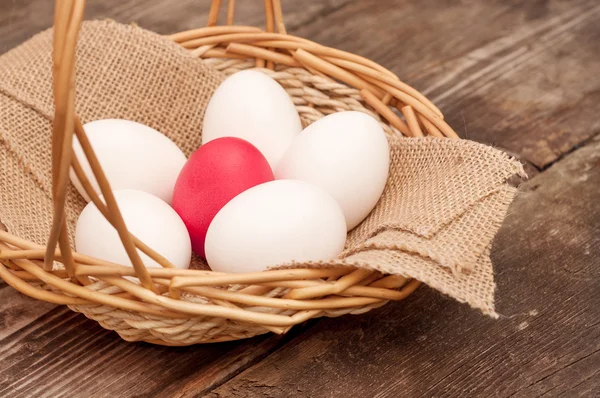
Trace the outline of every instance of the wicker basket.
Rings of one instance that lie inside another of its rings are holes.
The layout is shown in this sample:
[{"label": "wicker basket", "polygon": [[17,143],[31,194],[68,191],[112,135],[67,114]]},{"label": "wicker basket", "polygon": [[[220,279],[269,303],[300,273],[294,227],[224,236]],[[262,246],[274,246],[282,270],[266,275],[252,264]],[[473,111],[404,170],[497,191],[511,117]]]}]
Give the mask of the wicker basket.
[{"label": "wicker basket", "polygon": [[[209,271],[176,269],[165,259],[128,233],[108,184],[74,111],[74,91],[75,47],[83,16],[84,0],[56,1],[54,40],[54,90],[55,112],[52,148],[53,199],[55,210],[53,226],[46,248],[0,230],[0,277],[19,291],[34,298],[65,305],[97,321],[105,328],[117,331],[124,340],[169,345],[185,345],[241,339],[268,332],[285,333],[294,325],[316,317],[363,313],[393,300],[403,300],[419,286],[419,281],[348,266],[323,269],[291,269],[239,274],[227,274]],[[280,0],[266,0],[266,31],[254,27],[233,26],[234,0],[229,0],[227,11],[227,26],[215,26],[222,1],[213,0],[207,27],[175,34],[170,38],[226,74],[249,68],[258,68],[282,83],[293,96],[298,111],[304,120],[315,121],[327,114],[345,110],[358,110],[370,113],[381,121],[387,135],[457,137],[456,133],[444,122],[441,112],[419,92],[402,82],[391,72],[370,60],[287,34],[283,23]],[[70,166],[74,169],[95,204],[118,231],[133,264],[133,269],[72,252],[64,220],[64,206]],[[91,187],[71,149],[73,133],[78,137],[106,199],[106,206]],[[145,269],[135,247],[165,267]],[[142,284],[132,283],[124,276],[137,276]],[[59,261],[63,266],[52,266]]]}]

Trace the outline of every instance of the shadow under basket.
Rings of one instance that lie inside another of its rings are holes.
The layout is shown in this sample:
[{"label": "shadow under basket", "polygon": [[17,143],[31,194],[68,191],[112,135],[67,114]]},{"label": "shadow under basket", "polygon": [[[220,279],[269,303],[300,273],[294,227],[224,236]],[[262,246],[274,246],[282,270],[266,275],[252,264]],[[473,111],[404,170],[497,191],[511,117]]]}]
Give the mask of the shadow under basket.
[{"label": "shadow under basket", "polygon": [[[321,266],[308,264],[256,273],[228,274],[198,269],[174,269],[168,261],[128,233],[105,177],[87,140],[80,119],[75,113],[75,54],[83,17],[84,1],[56,1],[53,44],[53,78],[52,185],[53,219],[46,247],[0,229],[0,277],[22,293],[41,300],[65,305],[97,321],[105,328],[116,331],[125,340],[167,345],[186,345],[242,339],[269,332],[286,333],[292,326],[316,317],[363,313],[393,300],[402,300],[416,290],[420,281],[400,275],[390,275],[375,267],[357,267],[342,260]],[[353,110],[369,113],[380,121],[388,137],[418,137],[459,138],[448,125],[439,110],[419,92],[402,82],[392,72],[365,58],[286,34],[279,0],[266,0],[266,30],[245,26],[233,26],[233,0],[227,6],[227,26],[216,26],[221,1],[214,0],[211,8],[207,27],[174,34],[168,38],[193,55],[226,75],[248,68],[258,68],[280,82],[290,94],[304,123],[308,124],[330,113]],[[74,170],[95,204],[118,231],[134,267],[113,264],[72,251],[65,209],[70,167]],[[73,134],[78,137],[106,200],[106,205],[92,189],[71,149]],[[158,261],[164,268],[144,268],[136,248]],[[139,285],[127,278],[139,277]]]}]

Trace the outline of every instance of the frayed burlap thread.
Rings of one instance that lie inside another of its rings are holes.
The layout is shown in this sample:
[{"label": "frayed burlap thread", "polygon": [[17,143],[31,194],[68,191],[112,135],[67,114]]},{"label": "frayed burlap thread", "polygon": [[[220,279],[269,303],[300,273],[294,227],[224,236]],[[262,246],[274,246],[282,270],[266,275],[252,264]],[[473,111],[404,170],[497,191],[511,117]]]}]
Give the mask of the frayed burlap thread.
[{"label": "frayed burlap thread", "polygon": [[[469,141],[431,138],[394,138],[399,133],[362,101],[359,91],[299,68],[280,66],[274,71],[261,69],[279,82],[291,96],[306,125],[329,113],[347,110],[365,111],[378,119],[390,138],[391,156],[390,178],[384,193],[376,208],[361,225],[349,234],[346,250],[337,260],[321,264],[293,264],[297,267],[357,266],[418,279],[441,292],[494,316],[494,283],[489,251],[494,237],[515,194],[505,183],[510,176],[523,173],[521,165],[496,149]],[[123,118],[144,123],[167,135],[188,155],[200,146],[203,112],[212,94],[225,75],[254,66],[254,62],[215,59],[205,63],[168,39],[135,26],[106,21],[91,21],[83,24],[77,47],[76,110],[83,122],[106,118]],[[11,233],[41,245],[46,243],[52,220],[51,180],[52,80],[52,33],[49,29],[0,57],[0,219]],[[189,318],[175,320],[139,314],[103,305],[71,305],[72,309],[81,312],[130,341],[157,339],[179,344],[233,337],[243,338],[266,332],[265,327],[225,319]],[[72,235],[76,219],[86,203],[70,186],[67,201],[67,221]],[[361,313],[382,305],[384,301],[358,307],[322,310],[321,315],[337,316],[349,313]],[[85,287],[100,291],[117,289],[103,281]],[[283,297],[287,289],[277,288],[264,294],[273,297]],[[180,299],[193,302],[205,302],[206,298],[186,294]],[[290,315],[296,311],[266,308],[266,312]],[[194,267],[206,266],[196,257]]]},{"label": "frayed burlap thread", "polygon": [[430,238],[444,226],[461,215],[473,204],[505,184],[506,180],[516,174],[525,175],[521,164],[509,158],[507,154],[494,148],[466,140],[445,140],[430,138],[393,138],[390,143],[391,172],[387,186],[377,207],[362,224],[355,229],[349,237],[348,246],[354,246],[363,241],[379,229],[388,227],[406,230],[424,238]]},{"label": "frayed burlap thread", "polygon": [[[500,227],[506,211],[516,192],[515,188],[507,186],[502,186],[468,208],[464,213],[445,225],[429,239],[406,230],[399,225],[389,223],[370,238],[363,242],[354,245],[344,253],[342,257],[348,257],[354,253],[366,250],[397,250],[416,254],[429,259],[454,272],[469,273],[474,270],[480,257],[491,243],[494,236],[494,232]],[[403,206],[413,207],[413,203],[408,203]],[[349,237],[354,238],[354,231]]]},{"label": "frayed burlap thread", "polygon": [[480,310],[485,314],[495,318],[499,317],[494,308],[494,301],[495,285],[493,275],[493,268],[490,256],[491,247],[487,247],[470,273],[454,273],[444,267],[440,267],[439,263],[421,256],[399,250],[377,249],[363,251],[346,258],[346,262],[353,264],[360,264],[365,267],[375,269],[384,273],[399,274],[420,280],[436,290],[472,307]]}]

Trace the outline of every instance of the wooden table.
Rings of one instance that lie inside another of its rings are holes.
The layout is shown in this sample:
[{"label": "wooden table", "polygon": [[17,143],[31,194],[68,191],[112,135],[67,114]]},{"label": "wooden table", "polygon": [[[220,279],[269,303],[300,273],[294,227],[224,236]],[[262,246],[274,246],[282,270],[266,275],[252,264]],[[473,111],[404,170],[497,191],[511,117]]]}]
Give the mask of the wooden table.
[{"label": "wooden table", "polygon": [[[390,304],[364,315],[311,321],[282,337],[268,335],[238,342],[178,348],[126,343],[81,315],[24,297],[4,284],[0,284],[0,397],[44,396],[53,397],[118,396],[301,397],[500,396],[600,396],[600,135],[600,4],[596,1],[555,1],[361,0],[287,1],[283,5],[289,32],[331,46],[357,53],[383,64],[435,101],[461,136],[501,148],[521,159],[532,178],[524,183],[495,242],[492,255],[497,275],[497,309],[503,316],[495,321],[426,287],[404,301]],[[170,33],[204,25],[207,16],[208,0],[89,1],[86,18],[109,18],[135,23],[160,33]],[[0,1],[0,54],[51,24],[52,2],[46,0]],[[263,26],[262,1],[239,0],[238,23]]]}]

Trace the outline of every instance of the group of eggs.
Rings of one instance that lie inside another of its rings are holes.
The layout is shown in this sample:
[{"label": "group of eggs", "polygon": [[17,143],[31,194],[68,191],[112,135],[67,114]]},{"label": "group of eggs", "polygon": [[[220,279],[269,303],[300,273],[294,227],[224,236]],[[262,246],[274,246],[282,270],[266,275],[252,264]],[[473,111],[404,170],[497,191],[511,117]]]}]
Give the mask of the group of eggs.
[{"label": "group of eggs", "polygon": [[[303,130],[300,118],[289,95],[275,80],[258,71],[248,70],[233,74],[218,87],[206,108],[202,133],[202,145],[188,159],[176,145],[163,134],[143,124],[121,119],[104,119],[88,123],[83,127],[105,173],[125,222],[130,232],[179,268],[189,268],[193,251],[205,259],[212,270],[222,272],[253,272],[284,263],[331,260],[343,252],[347,232],[359,224],[374,208],[384,190],[389,170],[389,150],[387,138],[378,122],[366,113],[350,111],[335,113],[322,118]],[[76,228],[76,251],[118,264],[131,264],[117,233],[91,201],[79,216]],[[99,188],[79,143],[75,138],[74,152],[93,188],[99,193]],[[160,267],[151,258],[139,252],[146,267]],[[75,174],[70,173],[74,186],[89,201]]]}]

